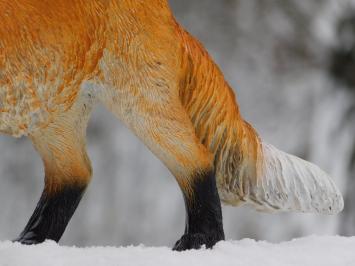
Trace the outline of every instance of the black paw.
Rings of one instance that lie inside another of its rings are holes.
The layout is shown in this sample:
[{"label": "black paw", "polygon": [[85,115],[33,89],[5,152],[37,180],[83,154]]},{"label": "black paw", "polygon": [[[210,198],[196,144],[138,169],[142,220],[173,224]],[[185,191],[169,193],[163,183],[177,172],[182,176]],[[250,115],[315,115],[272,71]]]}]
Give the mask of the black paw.
[{"label": "black paw", "polygon": [[177,241],[173,249],[173,250],[178,251],[182,251],[192,249],[199,249],[204,245],[208,248],[212,248],[216,243],[222,240],[224,240],[224,235],[222,234],[207,234],[198,233],[194,234],[186,234],[182,236],[180,240]]},{"label": "black paw", "polygon": [[14,242],[18,242],[25,245],[34,245],[39,244],[45,241],[45,239],[38,237],[35,233],[29,232],[24,235],[19,236],[19,237],[12,241]]}]

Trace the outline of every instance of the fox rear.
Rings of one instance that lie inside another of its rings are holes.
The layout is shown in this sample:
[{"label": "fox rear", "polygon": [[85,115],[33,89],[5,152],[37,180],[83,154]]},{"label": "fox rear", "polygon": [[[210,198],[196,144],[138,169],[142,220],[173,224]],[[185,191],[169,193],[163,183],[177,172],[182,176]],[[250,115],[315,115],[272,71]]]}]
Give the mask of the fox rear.
[{"label": "fox rear", "polygon": [[186,226],[184,234],[173,249],[180,250],[199,248],[202,244],[211,247],[217,242],[224,239],[221,206],[221,202],[232,205],[248,203],[262,211],[296,211],[330,213],[338,213],[343,207],[343,201],[340,193],[330,178],[317,167],[296,157],[286,154],[263,142],[252,127],[241,117],[233,91],[225,80],[222,73],[202,45],[176,22],[166,0],[134,1],[130,0],[46,1],[35,0],[17,1],[0,0],[0,18],[4,26],[0,28],[0,132],[17,137],[28,136],[41,156],[45,167],[45,186],[37,207],[24,230],[16,240],[27,245],[40,243],[47,239],[59,241],[85,190],[91,179],[92,171],[85,144],[86,127],[92,110],[97,103],[102,103],[142,140],[149,149],[162,161],[175,177],[184,195],[186,210]]}]

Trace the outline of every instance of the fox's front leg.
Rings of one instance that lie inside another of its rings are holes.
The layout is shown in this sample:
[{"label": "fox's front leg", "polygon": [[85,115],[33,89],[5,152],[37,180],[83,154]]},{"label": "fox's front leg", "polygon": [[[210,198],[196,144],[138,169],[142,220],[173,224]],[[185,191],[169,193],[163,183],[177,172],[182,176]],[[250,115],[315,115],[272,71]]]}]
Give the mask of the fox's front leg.
[{"label": "fox's front leg", "polygon": [[44,163],[45,173],[45,186],[41,197],[34,212],[24,230],[15,241],[25,244],[35,244],[40,243],[47,239],[59,241],[67,225],[76,209],[87,186],[91,177],[91,165],[86,153],[85,142],[85,133],[88,117],[89,109],[89,104],[84,105],[77,103],[68,111],[56,119],[51,125],[31,136],[34,145],[41,156]]}]

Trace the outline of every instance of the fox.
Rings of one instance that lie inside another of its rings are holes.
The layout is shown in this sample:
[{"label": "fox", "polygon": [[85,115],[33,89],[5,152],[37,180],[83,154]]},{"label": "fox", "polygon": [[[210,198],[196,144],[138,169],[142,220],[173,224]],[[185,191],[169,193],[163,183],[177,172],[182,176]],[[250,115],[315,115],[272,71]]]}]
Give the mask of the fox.
[{"label": "fox", "polygon": [[262,140],[252,126],[242,118],[234,91],[225,79],[222,72],[201,43],[183,28],[176,20],[167,0],[0,0],[0,113],[0,133],[16,137],[28,137],[44,163],[44,188],[38,203],[24,230],[14,241],[29,245],[41,243],[46,240],[59,241],[76,209],[92,177],[92,168],[86,149],[86,129],[92,111],[96,105],[102,104],[136,135],[169,170],[175,178],[183,194],[186,212],[185,229],[182,236],[174,245],[173,250],[180,251],[204,247],[211,248],[218,242],[225,240],[221,204],[240,206],[246,204],[258,210],[267,212],[290,211],[336,214],[342,210],[344,203],[341,193],[331,178],[316,165],[281,151]]}]

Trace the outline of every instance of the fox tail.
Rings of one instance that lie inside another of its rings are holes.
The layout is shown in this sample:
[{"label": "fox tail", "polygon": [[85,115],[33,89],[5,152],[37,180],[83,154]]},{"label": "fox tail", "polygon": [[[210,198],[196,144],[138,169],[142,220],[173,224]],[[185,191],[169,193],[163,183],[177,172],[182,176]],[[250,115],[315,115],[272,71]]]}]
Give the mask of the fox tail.
[{"label": "fox tail", "polygon": [[241,175],[230,178],[228,183],[223,180],[219,187],[222,201],[230,205],[238,205],[243,202],[252,204],[257,210],[264,211],[287,211],[312,212],[326,214],[334,214],[340,212],[343,208],[344,204],[342,196],[335,184],[329,176],[317,166],[311,163],[294,156],[281,151],[269,144],[260,141],[258,146],[255,171],[252,171],[255,177],[248,175],[248,171],[244,170],[244,177]]}]

